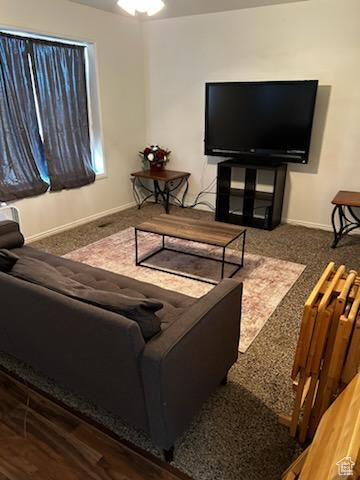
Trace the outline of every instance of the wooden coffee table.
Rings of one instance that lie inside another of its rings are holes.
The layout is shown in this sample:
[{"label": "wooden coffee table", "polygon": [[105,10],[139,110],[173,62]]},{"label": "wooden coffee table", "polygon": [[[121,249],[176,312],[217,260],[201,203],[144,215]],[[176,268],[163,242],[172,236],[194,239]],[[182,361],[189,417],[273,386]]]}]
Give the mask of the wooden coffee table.
[{"label": "wooden coffee table", "polygon": [[[331,248],[336,248],[339,242],[345,235],[358,228],[360,228],[360,217],[355,213],[354,208],[360,207],[360,192],[343,191],[339,191],[331,203],[334,205],[332,216],[332,222],[334,233],[334,240]],[[336,216],[338,216],[338,222],[336,222]]]},{"label": "wooden coffee table", "polygon": [[[145,262],[164,250],[173,251],[200,258],[204,258],[221,263],[221,281],[224,277],[226,264],[235,267],[229,276],[229,278],[233,277],[244,265],[244,259],[246,236],[246,229],[238,226],[220,222],[212,221],[204,221],[172,215],[164,214],[140,224],[135,229],[135,261],[137,266],[142,266],[159,271],[168,271],[165,269],[156,267]],[[221,259],[200,255],[196,253],[177,250],[166,245],[165,237],[191,241],[219,247],[222,253]],[[159,235],[162,239],[162,243],[159,249],[150,253],[141,259],[139,259],[139,232],[151,233]],[[242,236],[241,262],[237,263],[226,261],[226,250],[232,243]],[[219,281],[215,281],[208,279],[202,279],[198,277],[180,272],[176,272],[176,275],[216,285]],[[168,273],[175,273],[172,271]]]}]

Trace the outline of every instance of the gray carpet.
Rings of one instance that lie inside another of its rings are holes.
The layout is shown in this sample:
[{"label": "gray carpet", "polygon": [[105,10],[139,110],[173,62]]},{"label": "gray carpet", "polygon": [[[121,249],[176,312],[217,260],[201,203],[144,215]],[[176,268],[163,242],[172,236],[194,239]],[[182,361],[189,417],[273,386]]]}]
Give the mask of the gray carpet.
[{"label": "gray carpet", "polygon": [[[328,232],[287,225],[283,225],[271,232],[248,228],[247,252],[261,254],[307,265],[306,270],[272,316],[246,354],[241,355],[231,372],[229,385],[220,389],[210,398],[177,445],[174,465],[197,480],[278,480],[281,474],[299,453],[302,449],[289,435],[288,430],[277,423],[277,413],[290,413],[293,399],[290,374],[304,300],[315,283],[324,267],[332,259],[338,264],[345,263],[348,268],[360,270],[360,237],[347,237],[335,251],[330,249],[332,235]],[[160,206],[148,205],[141,210],[131,209],[38,242],[32,245],[58,255],[67,253],[140,222],[161,212]],[[122,424],[120,420],[54,385],[26,367],[2,354],[0,358],[1,363],[72,406],[90,415],[125,438],[148,450],[153,450],[146,436]],[[193,210],[182,210],[173,208],[173,213],[200,218],[212,218],[211,214]]]}]

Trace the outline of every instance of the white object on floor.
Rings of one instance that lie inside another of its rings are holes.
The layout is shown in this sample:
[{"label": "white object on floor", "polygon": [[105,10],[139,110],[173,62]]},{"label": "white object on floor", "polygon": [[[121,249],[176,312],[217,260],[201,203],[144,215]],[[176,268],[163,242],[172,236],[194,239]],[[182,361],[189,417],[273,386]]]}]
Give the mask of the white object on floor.
[{"label": "white object on floor", "polygon": [[13,206],[10,206],[5,203],[0,203],[0,221],[9,220],[11,220],[17,222],[21,227],[20,218],[20,213],[17,207]]}]

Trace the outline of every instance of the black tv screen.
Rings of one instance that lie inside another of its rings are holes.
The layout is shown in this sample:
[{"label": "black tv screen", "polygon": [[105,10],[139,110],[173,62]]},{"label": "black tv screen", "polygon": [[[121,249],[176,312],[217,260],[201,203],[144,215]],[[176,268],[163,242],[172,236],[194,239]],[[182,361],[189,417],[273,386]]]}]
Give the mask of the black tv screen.
[{"label": "black tv screen", "polygon": [[249,156],[278,157],[284,161],[304,163],[308,161],[315,104],[318,84],[317,80],[303,81],[242,82],[220,83],[206,83],[206,106],[205,155],[241,157],[245,155]]}]

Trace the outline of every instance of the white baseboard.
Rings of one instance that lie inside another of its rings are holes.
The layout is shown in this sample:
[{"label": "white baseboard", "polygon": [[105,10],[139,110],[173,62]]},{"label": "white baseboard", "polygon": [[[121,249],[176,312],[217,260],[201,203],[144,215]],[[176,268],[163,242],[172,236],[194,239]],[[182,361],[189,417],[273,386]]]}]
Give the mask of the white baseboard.
[{"label": "white baseboard", "polygon": [[[332,225],[320,224],[311,222],[301,221],[289,219],[283,219],[282,222],[285,223],[296,226],[302,226],[307,228],[316,229],[333,232],[333,230]],[[357,231],[353,231],[348,234],[348,235],[352,236],[352,235],[356,236],[360,236],[360,235]]]},{"label": "white baseboard", "polygon": [[[26,237],[26,242],[29,243],[37,241],[55,234],[60,233],[85,224],[101,218],[127,209],[135,206],[137,202],[130,202],[130,203],[104,211],[75,221],[61,226],[50,229],[41,233]],[[296,226],[300,226],[313,229],[318,229],[328,231],[332,231],[332,226],[330,225],[285,218],[281,222]],[[211,210],[205,206],[201,205],[196,207],[196,209],[210,212]],[[357,232],[351,232],[350,235],[358,235]]]},{"label": "white baseboard", "polygon": [[[298,220],[295,220],[287,218],[283,218],[281,223],[284,223],[296,226],[302,226],[307,228],[324,230],[327,231],[333,231],[332,226],[329,224],[321,224],[317,223]],[[212,211],[214,211],[204,205],[200,205],[195,207],[197,210],[208,211],[206,212]]]},{"label": "white baseboard", "polygon": [[117,207],[88,216],[58,227],[56,227],[40,233],[26,237],[26,243],[30,243],[36,241],[46,238],[55,234],[63,232],[85,224],[101,218],[127,209],[132,207],[136,205],[135,201],[130,203]]},{"label": "white baseboard", "polygon": [[298,220],[288,219],[282,219],[282,222],[285,223],[292,225],[298,226],[302,226],[307,228],[324,230],[327,231],[331,231],[333,230],[331,225],[323,224]]},{"label": "white baseboard", "polygon": [[[306,227],[307,228],[321,230],[333,232],[333,230],[332,225],[328,224],[323,224],[298,220],[283,218],[282,223],[288,224],[290,225]],[[204,211],[211,211],[210,209],[204,206],[197,206],[196,209]],[[348,235],[353,235],[358,236],[360,235],[357,231],[353,231]]]}]

